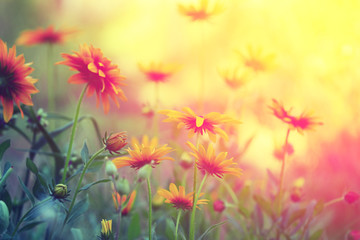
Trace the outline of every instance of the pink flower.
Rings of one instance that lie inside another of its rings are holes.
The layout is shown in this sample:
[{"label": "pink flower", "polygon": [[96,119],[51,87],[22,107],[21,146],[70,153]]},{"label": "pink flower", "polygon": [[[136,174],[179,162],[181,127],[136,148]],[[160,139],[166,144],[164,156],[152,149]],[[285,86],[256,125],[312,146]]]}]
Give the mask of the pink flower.
[{"label": "pink flower", "polygon": [[214,201],[213,205],[214,211],[221,213],[222,212],[225,210],[225,205],[223,201],[221,200],[218,200]]},{"label": "pink flower", "polygon": [[360,195],[358,193],[350,191],[351,192],[349,192],[344,196],[344,200],[348,203],[351,204],[359,200]]}]

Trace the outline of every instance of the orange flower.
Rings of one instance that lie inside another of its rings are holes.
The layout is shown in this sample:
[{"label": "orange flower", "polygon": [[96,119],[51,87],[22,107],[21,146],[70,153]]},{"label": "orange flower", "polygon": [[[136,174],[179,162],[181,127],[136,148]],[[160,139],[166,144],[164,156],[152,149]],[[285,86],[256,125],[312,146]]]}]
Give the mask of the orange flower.
[{"label": "orange flower", "polygon": [[121,206],[121,211],[124,216],[128,215],[131,210],[135,200],[136,196],[136,191],[133,191],[130,196],[128,201],[126,204],[127,196],[127,195],[120,196],[120,194],[116,192],[115,192],[112,194],[114,205],[116,212],[119,212],[120,210],[120,204]]},{"label": "orange flower", "polygon": [[33,70],[29,65],[31,64],[25,64],[25,60],[23,55],[16,56],[16,47],[14,46],[8,50],[6,45],[0,38],[0,96],[1,102],[3,106],[3,116],[6,123],[12,118],[13,112],[13,103],[15,102],[19,109],[23,118],[23,112],[21,108],[20,103],[32,106],[33,104],[31,97],[31,93],[32,94],[39,92],[37,88],[33,85],[38,80],[28,76]]},{"label": "orange flower", "polygon": [[[172,204],[174,208],[185,210],[183,211],[192,209],[193,205],[193,192],[189,193],[186,196],[184,187],[180,186],[179,187],[179,191],[177,188],[175,184],[171,183],[169,187],[170,191],[163,189],[159,189],[157,193],[161,196],[162,196],[166,199],[165,202],[168,203]],[[208,200],[204,199],[199,199],[201,200],[198,200],[196,205],[203,204],[207,204]],[[203,193],[199,194],[199,198],[203,195],[205,194]]]},{"label": "orange flower", "polygon": [[174,160],[173,158],[164,156],[174,150],[166,145],[166,144],[160,147],[157,147],[158,141],[156,137],[152,138],[150,142],[148,136],[145,135],[142,140],[141,145],[137,139],[132,139],[132,148],[127,150],[130,156],[121,157],[113,159],[113,163],[115,164],[117,168],[128,166],[137,170],[148,164],[154,167],[164,160]]},{"label": "orange flower", "polygon": [[104,143],[106,147],[105,149],[109,151],[111,155],[112,154],[115,153],[120,154],[119,150],[120,151],[127,143],[126,141],[127,139],[126,132],[120,132],[119,133],[111,134],[108,138],[106,133],[105,135],[105,139],[104,137],[103,142]]},{"label": "orange flower", "polygon": [[291,109],[287,110],[286,111],[283,105],[283,104],[274,99],[272,99],[272,106],[269,106],[269,107],[273,112],[274,116],[278,118],[284,122],[286,123],[290,123],[291,121],[291,117],[290,113]]},{"label": "orange flower", "polygon": [[210,139],[214,142],[216,142],[216,134],[220,135],[220,136],[226,140],[228,140],[228,136],[225,131],[218,127],[216,125],[225,124],[230,124],[241,123],[240,121],[232,119],[232,118],[226,115],[214,112],[212,112],[204,116],[196,115],[189,107],[182,108],[183,112],[179,112],[174,110],[163,110],[159,111],[160,114],[164,114],[169,117],[163,121],[166,122],[178,122],[178,128],[185,127],[189,132],[188,137],[190,138],[196,133],[202,134],[203,136],[204,132],[208,134]]},{"label": "orange flower", "polygon": [[176,65],[170,64],[155,63],[151,62],[148,66],[146,66],[140,63],[138,64],[139,68],[147,77],[150,81],[157,82],[165,82],[178,68]]},{"label": "orange flower", "polygon": [[198,6],[192,5],[184,6],[186,5],[180,4],[178,5],[178,9],[180,13],[191,18],[192,21],[196,21],[207,20],[211,17],[219,14],[224,11],[224,9],[223,5],[218,2],[215,3],[212,9],[209,9],[209,1],[207,0],[200,0],[200,2]]},{"label": "orange flower", "polygon": [[251,45],[247,49],[247,53],[244,53],[238,52],[240,55],[245,66],[252,69],[255,72],[259,72],[269,70],[272,66],[275,56],[276,55],[272,54],[264,55],[261,48],[254,49]]},{"label": "orange flower", "polygon": [[95,91],[97,95],[97,107],[101,97],[105,113],[108,113],[110,106],[108,96],[112,99],[119,109],[119,103],[117,97],[124,101],[128,100],[120,87],[126,85],[122,82],[126,78],[121,75],[118,66],[113,64],[108,58],[104,57],[102,52],[99,48],[95,48],[91,45],[89,46],[85,44],[80,46],[80,51],[73,54],[62,54],[62,57],[66,60],[56,63],[69,66],[71,70],[80,72],[75,74],[68,79],[68,82],[74,84],[88,84],[87,96],[91,96]]},{"label": "orange flower", "polygon": [[239,68],[235,68],[233,69],[229,69],[220,71],[220,74],[223,79],[228,86],[233,89],[237,89],[241,87],[246,84],[249,80],[250,76],[250,72],[244,70],[239,73]]},{"label": "orange flower", "polygon": [[204,174],[206,173],[210,175],[214,175],[220,178],[222,178],[224,174],[231,174],[236,176],[240,176],[242,174],[242,170],[236,166],[237,165],[233,162],[233,158],[229,159],[226,159],[227,155],[227,152],[222,152],[216,156],[212,145],[210,143],[206,152],[205,148],[200,143],[198,149],[191,143],[187,141],[187,146],[190,147],[193,153],[189,153],[196,158],[197,168]]},{"label": "orange flower", "polygon": [[74,33],[76,31],[67,31],[63,30],[55,31],[53,26],[50,25],[49,27],[45,29],[41,28],[37,28],[36,30],[27,30],[22,32],[20,36],[17,40],[16,43],[19,45],[23,45],[30,46],[38,44],[43,44],[47,43],[54,44],[61,44],[65,42],[67,36],[70,34]]}]

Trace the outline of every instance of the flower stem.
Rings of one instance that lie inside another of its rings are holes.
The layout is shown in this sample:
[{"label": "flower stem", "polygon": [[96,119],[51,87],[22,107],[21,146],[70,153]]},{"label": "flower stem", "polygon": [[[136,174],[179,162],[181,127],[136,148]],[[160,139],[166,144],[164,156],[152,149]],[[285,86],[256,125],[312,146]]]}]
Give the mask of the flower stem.
[{"label": "flower stem", "polygon": [[87,84],[82,91],[79,98],[75,114],[73,123],[72,130],[70,138],[68,150],[64,168],[62,180],[62,183],[64,183],[66,178],[67,170],[71,154],[72,150],[72,147],[74,140],[76,129],[77,124],[80,111],[80,106],[86,90],[87,88]]},{"label": "flower stem", "polygon": [[148,176],[147,179],[148,190],[149,204],[149,212],[148,217],[149,225],[148,223],[149,227],[148,227],[149,229],[149,240],[153,239],[152,238],[152,195],[151,191],[150,176]]},{"label": "flower stem", "polygon": [[238,200],[236,196],[236,195],[231,187],[225,180],[221,179],[222,184],[224,185],[231,197],[233,201],[236,205],[238,204]]},{"label": "flower stem", "polygon": [[158,137],[159,133],[159,117],[158,113],[159,109],[159,84],[157,81],[155,84],[155,101],[153,123],[153,134]]},{"label": "flower stem", "polygon": [[201,192],[201,190],[203,186],[208,174],[205,174],[201,183],[200,184],[199,188],[196,194],[194,193],[195,197],[193,202],[193,206],[191,215],[190,224],[190,229],[189,238],[190,240],[194,240],[195,238],[195,219],[196,211],[197,201],[199,196]]},{"label": "flower stem", "polygon": [[63,223],[63,227],[64,227],[70,216],[72,210],[74,206],[76,199],[77,196],[79,192],[83,178],[86,172],[86,171],[96,157],[100,154],[105,150],[106,146],[105,146],[99,150],[94,154],[92,156],[89,160],[85,165],[83,169],[76,189],[68,211],[66,215],[65,219]]},{"label": "flower stem", "polygon": [[178,231],[179,222],[181,215],[181,210],[178,211],[178,212],[176,224],[175,233],[175,240],[177,240],[178,234],[177,235]]},{"label": "flower stem", "polygon": [[47,55],[47,73],[48,97],[48,111],[50,112],[54,112],[55,110],[55,105],[54,86],[54,80],[53,61],[53,44],[49,43],[51,44],[48,44]]}]

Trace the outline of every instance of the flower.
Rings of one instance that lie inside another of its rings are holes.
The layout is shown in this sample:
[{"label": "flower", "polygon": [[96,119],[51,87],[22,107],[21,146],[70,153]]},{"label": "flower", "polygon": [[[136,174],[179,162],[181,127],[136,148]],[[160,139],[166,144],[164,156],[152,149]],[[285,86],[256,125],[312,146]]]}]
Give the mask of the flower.
[{"label": "flower", "polygon": [[239,69],[238,67],[236,68],[223,70],[219,71],[220,76],[224,79],[225,83],[232,89],[236,89],[235,90],[245,85],[249,80],[250,76],[250,72],[243,69],[239,74]]},{"label": "flower", "polygon": [[269,108],[273,111],[273,115],[281,120],[286,123],[290,123],[291,122],[291,118],[290,113],[291,109],[287,110],[286,111],[282,103],[277,101],[278,100],[272,99],[272,106],[269,106]]},{"label": "flower", "polygon": [[248,46],[246,54],[238,51],[238,52],[245,66],[251,69],[255,72],[263,72],[269,70],[272,66],[275,56],[276,55],[272,54],[264,55],[261,48],[256,48],[256,49],[251,46]]},{"label": "flower", "polygon": [[[162,196],[166,199],[165,202],[168,203],[172,204],[174,208],[185,210],[183,211],[192,209],[193,205],[193,192],[189,193],[186,196],[184,187],[180,186],[179,187],[179,191],[177,188],[175,184],[171,183],[169,187],[170,191],[163,189],[159,189],[157,193],[161,196]],[[198,200],[196,205],[203,204],[207,204],[208,200],[204,199],[200,199]],[[199,196],[199,198],[204,194],[202,192]]]},{"label": "flower", "polygon": [[359,200],[360,196],[358,193],[352,191],[348,192],[346,195],[345,193],[344,200],[348,203],[350,204],[354,203]]},{"label": "flower", "polygon": [[144,135],[142,139],[141,145],[138,140],[134,138],[132,141],[132,148],[127,150],[130,156],[121,157],[113,159],[113,161],[117,168],[128,166],[137,170],[148,164],[154,167],[164,160],[174,160],[173,158],[164,156],[174,150],[166,145],[166,144],[158,148],[158,141],[156,137],[149,140],[148,136]]},{"label": "flower", "polygon": [[112,134],[111,133],[109,137],[107,137],[107,133],[105,133],[105,137],[103,140],[104,145],[106,146],[105,149],[109,151],[111,155],[112,154],[116,153],[119,154],[121,153],[119,151],[127,144],[126,140],[127,140],[126,132],[117,132],[119,133]]},{"label": "flower", "polygon": [[50,189],[51,193],[50,195],[55,199],[61,201],[59,202],[68,201],[66,198],[70,195],[70,191],[67,190],[67,185],[63,184],[58,184],[54,187]]},{"label": "flower", "polygon": [[223,201],[221,200],[218,200],[214,201],[213,205],[214,211],[221,213],[222,212],[225,210],[225,205]]},{"label": "flower", "polygon": [[112,233],[112,220],[108,220],[102,219],[101,224],[102,228],[101,226],[101,239],[105,240],[110,239],[111,239]]},{"label": "flower", "polygon": [[182,4],[178,4],[178,9],[180,13],[191,18],[192,21],[198,21],[207,20],[211,17],[219,14],[224,11],[224,9],[223,5],[218,2],[215,3],[212,9],[209,9],[209,1],[207,0],[200,0],[200,4],[197,6],[193,5],[193,4],[186,6]]},{"label": "flower", "polygon": [[294,153],[294,149],[292,145],[293,144],[288,143],[285,149],[285,145],[284,145],[281,147],[276,147],[273,153],[274,156],[279,160],[283,160],[285,154],[290,156],[291,155]]},{"label": "flower", "polygon": [[168,79],[178,68],[176,65],[170,64],[156,63],[152,62],[147,66],[146,66],[140,63],[138,64],[139,68],[147,77],[150,81],[158,83],[159,82],[166,82]]},{"label": "flower", "polygon": [[360,240],[360,230],[352,230],[349,234],[351,240]]},{"label": "flower", "polygon": [[188,138],[190,138],[196,133],[203,135],[204,132],[208,134],[210,139],[214,142],[216,142],[216,133],[226,140],[228,140],[228,136],[225,131],[218,127],[216,125],[225,124],[230,124],[241,123],[241,122],[230,117],[226,115],[215,112],[210,113],[205,115],[206,116],[196,115],[190,108],[186,107],[181,110],[184,112],[180,112],[173,110],[163,110],[159,111],[160,114],[164,114],[169,117],[163,121],[166,122],[176,122],[178,123],[177,127],[180,128],[184,127],[189,130]]},{"label": "flower", "polygon": [[127,199],[127,195],[122,195],[122,196],[118,193],[116,192],[112,194],[114,205],[116,212],[119,212],[120,210],[120,204],[121,206],[121,212],[124,216],[128,215],[132,208],[136,197],[136,191],[132,191],[128,201],[126,202]]},{"label": "flower", "polygon": [[15,102],[19,109],[23,118],[24,114],[20,106],[20,102],[21,103],[32,106],[33,104],[31,97],[31,93],[32,94],[39,92],[37,88],[33,85],[38,81],[29,76],[28,75],[34,70],[29,65],[31,64],[25,64],[25,60],[23,55],[16,56],[16,47],[14,46],[7,51],[7,45],[0,38],[0,99],[3,106],[3,115],[5,123],[9,122],[12,117],[14,109],[13,108],[13,102]]},{"label": "flower", "polygon": [[80,72],[73,75],[67,80],[70,84],[87,84],[88,87],[87,92],[87,96],[91,96],[95,91],[97,96],[97,107],[99,104],[101,95],[101,97],[105,113],[108,113],[110,106],[108,96],[112,99],[119,109],[119,103],[117,97],[123,101],[127,101],[127,99],[120,87],[126,85],[122,82],[126,79],[121,75],[118,66],[113,64],[108,58],[104,57],[102,52],[99,48],[95,48],[91,45],[89,46],[85,44],[80,45],[80,51],[73,54],[72,55],[63,53],[62,56],[65,60],[57,63],[69,66],[71,70]]},{"label": "flower", "polygon": [[40,44],[50,43],[51,44],[63,44],[65,41],[67,36],[70,34],[74,33],[76,31],[67,30],[69,31],[61,30],[55,31],[53,26],[51,24],[48,28],[44,29],[40,27],[35,30],[29,30],[23,31],[19,37],[16,42],[19,45],[23,45],[30,46]]},{"label": "flower", "polygon": [[227,152],[222,152],[216,156],[213,146],[209,144],[207,151],[205,149],[203,145],[199,144],[198,150],[194,145],[188,141],[186,144],[193,152],[189,154],[195,157],[197,166],[198,169],[204,174],[206,173],[210,175],[214,175],[221,178],[226,174],[231,174],[236,176],[240,176],[242,174],[242,170],[234,165],[237,165],[233,162],[233,158],[229,159],[226,159],[227,155]]}]

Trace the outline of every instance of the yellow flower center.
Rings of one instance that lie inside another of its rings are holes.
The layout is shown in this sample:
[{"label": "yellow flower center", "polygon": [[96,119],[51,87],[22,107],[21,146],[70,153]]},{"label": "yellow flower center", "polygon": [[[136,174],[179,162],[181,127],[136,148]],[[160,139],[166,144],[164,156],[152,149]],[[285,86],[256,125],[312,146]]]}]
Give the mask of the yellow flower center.
[{"label": "yellow flower center", "polygon": [[196,116],[196,127],[201,127],[202,126],[204,122],[204,118],[199,116]]}]

